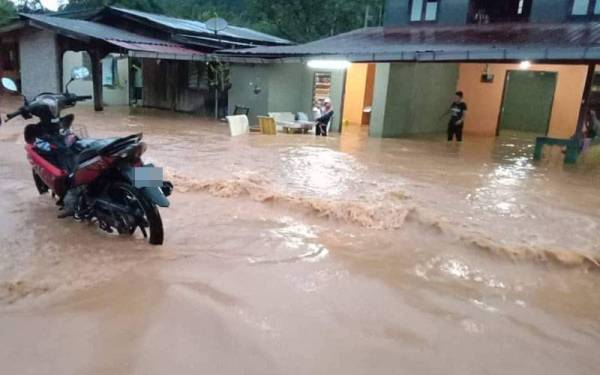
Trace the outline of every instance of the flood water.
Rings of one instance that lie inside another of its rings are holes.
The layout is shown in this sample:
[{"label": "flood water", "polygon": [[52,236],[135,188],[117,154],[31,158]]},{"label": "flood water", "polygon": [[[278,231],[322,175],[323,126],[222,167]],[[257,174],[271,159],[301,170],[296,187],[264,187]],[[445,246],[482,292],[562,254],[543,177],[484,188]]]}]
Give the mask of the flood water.
[{"label": "flood water", "polygon": [[[149,247],[140,236],[126,239],[101,232],[92,226],[58,218],[51,196],[37,196],[23,148],[21,119],[0,127],[0,359],[5,374],[392,374],[598,374],[600,362],[600,172],[593,166],[562,167],[559,150],[550,150],[544,162],[533,163],[531,136],[508,133],[497,139],[471,138],[461,145],[447,144],[440,136],[394,140],[368,139],[365,129],[348,127],[343,134],[321,139],[310,135],[248,135],[230,139],[226,126],[189,116],[151,110],[109,109],[98,115],[88,107],[75,108],[77,131],[97,137],[143,132],[149,148],[145,159],[163,167],[176,186],[171,208],[161,210],[167,239],[164,247]],[[3,100],[2,113],[16,108],[14,100]]]}]

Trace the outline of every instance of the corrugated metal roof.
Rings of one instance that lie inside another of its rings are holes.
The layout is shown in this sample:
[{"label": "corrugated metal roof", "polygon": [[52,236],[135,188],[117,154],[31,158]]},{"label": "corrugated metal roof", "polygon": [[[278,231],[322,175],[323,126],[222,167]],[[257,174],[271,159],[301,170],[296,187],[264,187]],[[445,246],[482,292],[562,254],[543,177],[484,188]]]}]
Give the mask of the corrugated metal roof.
[{"label": "corrugated metal roof", "polygon": [[154,56],[161,56],[161,58],[170,58],[184,60],[195,60],[206,55],[200,52],[186,48],[182,45],[157,39],[147,37],[102,24],[89,21],[40,15],[28,14],[21,15],[41,27],[48,26],[58,30],[68,35],[75,34],[75,36],[91,38],[102,40],[132,52],[150,53]]},{"label": "corrugated metal roof", "polygon": [[[207,34],[214,35],[213,31],[209,30],[203,22],[192,20],[171,17],[134,10],[127,9],[116,7],[110,7],[110,9],[126,14],[132,15],[177,31],[190,33]],[[264,43],[281,44],[290,44],[290,41],[270,35],[246,28],[229,25],[225,30],[218,32],[222,37],[226,37]]]},{"label": "corrugated metal roof", "polygon": [[48,16],[36,14],[23,14],[21,16],[34,22],[42,25],[46,25],[60,30],[64,32],[102,40],[111,40],[138,43],[161,45],[177,45],[157,39],[147,37],[102,24],[89,21],[74,19]]},{"label": "corrugated metal roof", "polygon": [[453,61],[476,60],[517,60],[521,59],[542,60],[600,60],[600,23],[578,23],[546,24],[518,23],[516,24],[498,24],[455,26],[422,26],[395,28],[366,28],[301,45],[291,46],[258,47],[249,49],[221,51],[221,53],[270,58],[295,57],[342,57],[355,61]]}]

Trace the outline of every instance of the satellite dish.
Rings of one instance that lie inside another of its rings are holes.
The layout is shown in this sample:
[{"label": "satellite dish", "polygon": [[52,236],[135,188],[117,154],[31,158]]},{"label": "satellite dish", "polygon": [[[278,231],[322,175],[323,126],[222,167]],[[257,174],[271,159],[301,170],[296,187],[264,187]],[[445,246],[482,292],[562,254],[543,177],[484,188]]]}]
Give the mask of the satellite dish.
[{"label": "satellite dish", "polygon": [[229,26],[228,25],[227,21],[221,18],[215,17],[217,18],[212,18],[205,22],[205,25],[207,29],[216,33],[225,29]]}]

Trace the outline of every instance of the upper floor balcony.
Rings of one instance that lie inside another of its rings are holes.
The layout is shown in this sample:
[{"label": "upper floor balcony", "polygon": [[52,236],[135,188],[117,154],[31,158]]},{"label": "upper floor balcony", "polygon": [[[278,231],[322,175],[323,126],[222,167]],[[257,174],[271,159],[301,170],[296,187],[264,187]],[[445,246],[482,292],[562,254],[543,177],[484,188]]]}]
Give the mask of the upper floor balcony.
[{"label": "upper floor balcony", "polygon": [[528,22],[531,12],[532,0],[471,0],[469,6],[469,12],[467,16],[467,23],[474,24],[482,24],[508,22]]},{"label": "upper floor balcony", "polygon": [[594,20],[600,21],[600,0],[386,0],[386,26],[394,26],[427,24],[431,23],[443,25],[451,25],[528,22],[541,23],[582,22]]},{"label": "upper floor balcony", "polygon": [[532,0],[465,0],[464,2],[456,1],[453,2],[441,0],[409,0],[409,23],[433,23],[437,22],[441,19],[448,19],[449,15],[455,18],[462,18],[464,23],[478,23],[483,24],[501,22],[515,22],[528,21],[531,10]]}]

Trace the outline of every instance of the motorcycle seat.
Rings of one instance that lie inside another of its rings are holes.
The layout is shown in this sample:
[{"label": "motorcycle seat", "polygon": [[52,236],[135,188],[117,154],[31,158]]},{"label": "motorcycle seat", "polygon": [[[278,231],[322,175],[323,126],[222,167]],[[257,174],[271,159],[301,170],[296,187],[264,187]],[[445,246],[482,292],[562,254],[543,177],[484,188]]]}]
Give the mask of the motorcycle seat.
[{"label": "motorcycle seat", "polygon": [[119,138],[109,138],[101,139],[87,138],[78,140],[73,146],[73,151],[76,153],[77,157],[78,164],[86,161],[98,156],[100,150],[101,150]]}]

